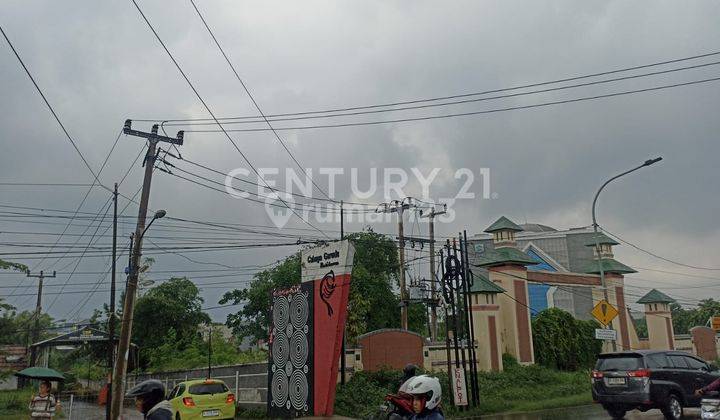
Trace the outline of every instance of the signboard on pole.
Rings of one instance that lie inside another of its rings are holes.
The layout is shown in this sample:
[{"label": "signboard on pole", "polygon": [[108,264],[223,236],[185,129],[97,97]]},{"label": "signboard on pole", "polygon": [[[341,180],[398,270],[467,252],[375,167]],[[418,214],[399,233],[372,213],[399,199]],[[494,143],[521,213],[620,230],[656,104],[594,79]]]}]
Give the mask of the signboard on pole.
[{"label": "signboard on pole", "polygon": [[301,283],[288,289],[273,291],[271,306],[270,352],[268,372],[268,412],[271,417],[284,418],[310,415],[328,417],[333,415],[338,368],[347,313],[347,309],[354,255],[354,246],[347,240],[326,243],[301,251]]},{"label": "signboard on pole", "polygon": [[609,325],[612,321],[619,313],[615,307],[605,300],[601,300],[593,309],[590,314],[601,324],[605,326]]},{"label": "signboard on pole", "polygon": [[454,402],[456,406],[468,406],[468,400],[466,384],[465,375],[464,369],[460,367],[454,367],[451,372],[453,386]]},{"label": "signboard on pole", "polygon": [[595,329],[595,338],[601,340],[607,340],[616,341],[617,339],[617,332],[616,330],[606,329]]},{"label": "signboard on pole", "polygon": [[338,373],[338,361],[341,355],[342,341],[345,327],[352,269],[355,249],[349,240],[342,240],[307,249],[301,253],[301,283],[312,282],[314,289],[314,356],[314,412],[315,416],[333,416],[335,395]]}]

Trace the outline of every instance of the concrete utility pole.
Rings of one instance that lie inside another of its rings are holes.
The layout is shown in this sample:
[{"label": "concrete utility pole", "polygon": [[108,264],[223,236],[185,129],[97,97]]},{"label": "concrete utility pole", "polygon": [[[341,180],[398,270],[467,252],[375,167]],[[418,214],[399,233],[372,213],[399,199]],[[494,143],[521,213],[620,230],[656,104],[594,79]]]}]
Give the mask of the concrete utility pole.
[{"label": "concrete utility pole", "polygon": [[39,339],[40,322],[42,298],[43,278],[52,278],[56,277],[56,273],[54,270],[52,275],[45,275],[42,270],[38,275],[31,275],[29,270],[27,273],[27,278],[39,278],[38,286],[38,290],[36,308],[34,316],[35,320],[33,332],[32,336],[31,349],[30,366],[35,366],[37,359],[37,350],[32,344],[36,343]]},{"label": "concrete utility pole", "polygon": [[122,317],[121,328],[113,377],[113,383],[110,418],[114,420],[118,418],[122,407],[124,383],[126,373],[134,312],[134,308],[138,284],[139,264],[142,251],[142,239],[147,229],[154,220],[165,216],[165,211],[161,210],[157,212],[150,223],[145,227],[151,182],[156,156],[157,142],[165,142],[178,145],[183,145],[183,131],[179,131],[176,138],[172,138],[158,135],[158,125],[154,124],[150,133],[138,131],[131,129],[131,120],[126,120],[122,131],[126,134],[147,139],[148,149],[144,162],[145,170],[138,215],[133,251],[131,256]]},{"label": "concrete utility pole", "polygon": [[[658,158],[647,160],[641,165],[613,177],[606,181],[595,194],[592,204],[592,216],[595,245],[597,255],[600,278],[603,291],[604,300],[609,303],[608,294],[605,278],[604,268],[602,262],[602,255],[599,242],[600,240],[598,233],[598,224],[596,218],[596,205],[599,195],[608,184],[614,180],[644,167],[649,166],[662,160],[662,156]],[[612,340],[611,343],[611,347],[613,352],[617,351],[616,341]],[[613,330],[612,321],[607,327],[608,329]],[[618,310],[626,310],[621,308]]]},{"label": "concrete utility pole", "polygon": [[[340,365],[341,375],[341,384],[345,385],[346,381],[346,343],[347,319],[344,327],[342,340]],[[344,202],[342,199],[340,202],[340,241],[344,240]]]},{"label": "concrete utility pole", "polygon": [[[114,183],[113,204],[114,209],[113,218],[113,239],[112,250],[111,273],[110,302],[109,306],[108,327],[108,367],[112,375],[114,359],[115,339],[115,295],[116,281],[117,237],[117,212],[118,184]],[[107,385],[106,419],[109,420],[111,415],[112,391],[112,377],[109,377]]]},{"label": "concrete utility pole", "polygon": [[[430,254],[430,268],[431,290],[431,298],[433,302],[437,301],[436,288],[438,280],[436,277],[435,256],[434,222],[434,217],[446,214],[447,205],[445,204],[442,211],[436,211],[433,207],[428,214],[423,214],[422,209],[420,212],[421,217],[427,217],[429,220],[429,232]],[[434,342],[437,340],[437,305],[434,303],[431,306],[431,341]]]},{"label": "concrete utility pole", "polygon": [[401,324],[401,329],[408,330],[408,297],[406,288],[405,271],[405,255],[404,251],[405,243],[403,225],[403,212],[413,206],[411,197],[407,197],[402,200],[395,200],[390,203],[382,203],[376,208],[376,212],[386,213],[390,213],[394,212],[398,213],[399,262],[400,268]]}]

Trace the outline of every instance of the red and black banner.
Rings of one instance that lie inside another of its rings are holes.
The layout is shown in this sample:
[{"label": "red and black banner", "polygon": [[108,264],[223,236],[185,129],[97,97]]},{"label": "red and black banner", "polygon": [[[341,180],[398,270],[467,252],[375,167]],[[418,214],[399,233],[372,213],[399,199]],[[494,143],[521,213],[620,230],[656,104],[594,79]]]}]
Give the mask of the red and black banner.
[{"label": "red and black banner", "polygon": [[[333,414],[339,361],[347,313],[354,248],[349,241],[338,241],[302,251],[302,283],[294,288],[273,291],[271,314],[268,402],[268,412],[271,417],[295,417],[303,415],[329,416]],[[297,327],[293,324],[292,319],[304,320],[301,330],[306,331],[304,342],[300,337]],[[304,372],[306,379],[300,379],[296,369]],[[307,357],[301,367],[300,360],[305,354],[307,348]],[[307,404],[299,403],[302,396],[306,398]],[[296,299],[307,303],[293,305]],[[297,364],[293,363],[293,353],[298,359]],[[307,319],[303,318],[307,307]],[[292,400],[293,394],[298,401]]]}]

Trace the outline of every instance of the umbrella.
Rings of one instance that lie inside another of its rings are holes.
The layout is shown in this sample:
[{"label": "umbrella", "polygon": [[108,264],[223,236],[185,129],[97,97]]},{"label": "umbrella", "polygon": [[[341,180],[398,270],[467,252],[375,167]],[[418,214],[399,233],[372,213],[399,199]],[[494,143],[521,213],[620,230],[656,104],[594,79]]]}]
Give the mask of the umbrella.
[{"label": "umbrella", "polygon": [[41,367],[30,367],[15,373],[15,376],[33,379],[49,380],[54,381],[65,381],[63,374],[53,369]]}]

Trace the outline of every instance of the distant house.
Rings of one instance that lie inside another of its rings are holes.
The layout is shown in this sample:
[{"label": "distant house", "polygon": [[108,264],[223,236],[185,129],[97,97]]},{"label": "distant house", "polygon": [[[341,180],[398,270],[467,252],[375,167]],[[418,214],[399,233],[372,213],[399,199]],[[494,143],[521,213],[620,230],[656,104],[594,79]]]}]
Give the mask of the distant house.
[{"label": "distant house", "polygon": [[12,345],[0,345],[0,390],[17,389],[17,378],[12,374],[29,366],[26,354],[26,349],[24,346]]}]

